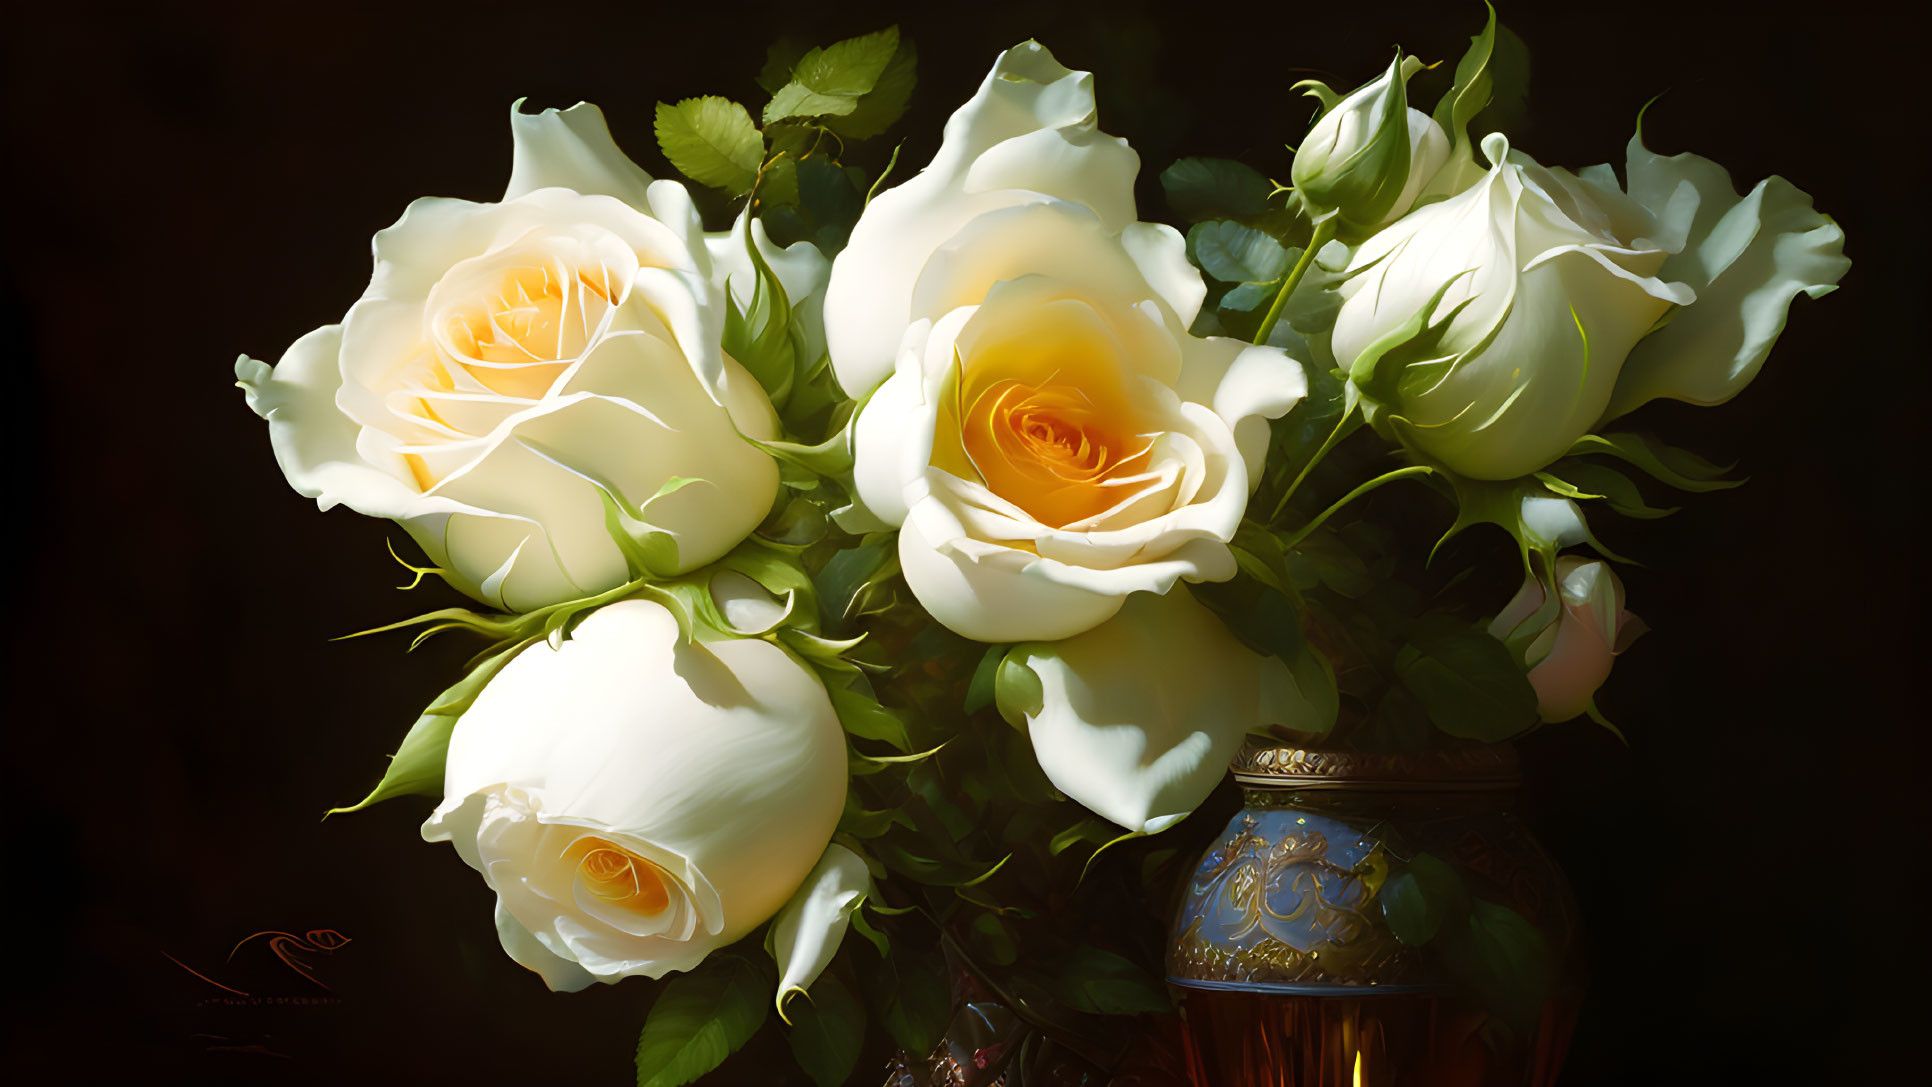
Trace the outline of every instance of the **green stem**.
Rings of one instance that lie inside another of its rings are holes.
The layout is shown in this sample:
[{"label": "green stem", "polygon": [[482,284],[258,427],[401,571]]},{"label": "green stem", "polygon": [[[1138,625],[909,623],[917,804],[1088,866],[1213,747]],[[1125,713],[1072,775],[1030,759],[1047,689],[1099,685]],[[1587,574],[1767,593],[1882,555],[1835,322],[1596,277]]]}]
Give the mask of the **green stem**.
[{"label": "green stem", "polygon": [[1279,499],[1269,518],[1270,524],[1279,519],[1290,500],[1313,468],[1338,443],[1361,424],[1360,414],[1354,408],[1345,411],[1322,444],[1304,465]]},{"label": "green stem", "polygon": [[1256,345],[1265,344],[1279,320],[1289,297],[1304,277],[1312,264],[1316,253],[1334,234],[1333,218],[1315,224],[1311,237],[1302,254],[1282,285],[1252,340]]},{"label": "green stem", "polygon": [[1394,480],[1428,474],[1436,470],[1428,465],[1413,465],[1386,473],[1362,483],[1338,500],[1283,542],[1283,550],[1291,550],[1316,530],[1328,519],[1352,501]]}]

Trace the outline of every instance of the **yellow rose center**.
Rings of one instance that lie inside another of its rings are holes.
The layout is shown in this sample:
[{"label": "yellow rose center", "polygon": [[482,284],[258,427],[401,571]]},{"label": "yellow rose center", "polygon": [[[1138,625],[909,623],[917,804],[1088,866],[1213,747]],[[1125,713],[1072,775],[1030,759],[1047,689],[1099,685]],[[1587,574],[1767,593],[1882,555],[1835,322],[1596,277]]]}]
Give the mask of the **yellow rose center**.
[{"label": "yellow rose center", "polygon": [[462,364],[483,384],[500,395],[529,399],[542,398],[565,367],[580,352],[617,294],[607,267],[586,268],[567,274],[547,266],[523,266],[507,269],[496,291],[454,311],[447,316],[446,339]]},{"label": "yellow rose center", "polygon": [[577,879],[592,895],[642,914],[656,914],[668,906],[669,896],[660,868],[632,852],[601,838],[585,837],[574,842],[565,853],[566,859],[575,860]]},{"label": "yellow rose center", "polygon": [[961,433],[964,450],[989,490],[1055,528],[1101,514],[1126,496],[1115,481],[1139,473],[1147,462],[1147,443],[1121,426],[1128,419],[1097,404],[1086,390],[1066,384],[1030,385],[1011,377],[990,382],[968,403]]}]

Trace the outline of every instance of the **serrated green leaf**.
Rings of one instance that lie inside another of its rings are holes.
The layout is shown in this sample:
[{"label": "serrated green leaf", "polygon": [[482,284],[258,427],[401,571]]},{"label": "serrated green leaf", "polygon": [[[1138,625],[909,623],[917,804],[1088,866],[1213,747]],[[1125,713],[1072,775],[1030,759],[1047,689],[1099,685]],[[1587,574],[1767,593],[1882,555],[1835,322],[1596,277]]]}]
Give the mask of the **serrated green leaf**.
[{"label": "serrated green leaf", "polygon": [[1222,296],[1219,303],[1220,309],[1247,313],[1270,303],[1281,286],[1280,279],[1266,282],[1243,282]]},{"label": "serrated green leaf", "polygon": [[901,37],[891,58],[870,91],[861,96],[853,110],[841,116],[827,117],[825,125],[843,138],[849,140],[867,139],[882,134],[903,116],[916,83],[917,71],[917,52],[910,38]]},{"label": "serrated green leaf", "polygon": [[753,186],[764,157],[763,137],[743,106],[722,97],[707,96],[679,101],[674,105],[659,102],[656,107],[655,131],[661,150],[674,167],[694,181],[723,190],[734,196],[748,192]]},{"label": "serrated green leaf", "polygon": [[1194,224],[1187,233],[1188,250],[1201,268],[1216,279],[1232,283],[1266,283],[1279,281],[1293,265],[1300,251],[1291,251],[1270,235],[1232,220],[1218,219]]},{"label": "serrated green leaf", "polygon": [[1415,641],[1398,652],[1395,667],[1398,681],[1420,700],[1434,725],[1449,736],[1495,743],[1527,730],[1537,723],[1537,696],[1520,665],[1502,642],[1479,629],[1419,631]]},{"label": "serrated green leaf", "polygon": [[791,68],[791,80],[776,92],[762,114],[766,125],[789,118],[852,114],[859,98],[874,89],[897,52],[899,37],[897,26],[809,51]]},{"label": "serrated green leaf", "polygon": [[746,1043],[763,1023],[771,1006],[770,993],[776,982],[769,966],[733,953],[714,953],[692,972],[670,978],[653,1004],[640,1034],[636,1054],[638,1087],[682,1087],[714,1069]]},{"label": "serrated green leaf", "polygon": [[796,38],[786,35],[779,38],[768,48],[765,61],[757,78],[758,85],[769,94],[774,94],[791,81],[792,70],[803,56],[809,51],[810,47]]},{"label": "serrated green leaf", "polygon": [[1251,166],[1229,159],[1192,157],[1178,160],[1162,172],[1160,179],[1170,205],[1179,217],[1190,222],[1214,219],[1231,219],[1279,236],[1292,221],[1275,194],[1276,186]]},{"label": "serrated green leaf", "polygon": [[828,973],[816,980],[807,992],[807,999],[793,1002],[788,1010],[793,1022],[786,1033],[789,1046],[799,1065],[819,1087],[837,1087],[845,1082],[856,1069],[865,1029],[866,1015],[863,1007],[843,982]]}]

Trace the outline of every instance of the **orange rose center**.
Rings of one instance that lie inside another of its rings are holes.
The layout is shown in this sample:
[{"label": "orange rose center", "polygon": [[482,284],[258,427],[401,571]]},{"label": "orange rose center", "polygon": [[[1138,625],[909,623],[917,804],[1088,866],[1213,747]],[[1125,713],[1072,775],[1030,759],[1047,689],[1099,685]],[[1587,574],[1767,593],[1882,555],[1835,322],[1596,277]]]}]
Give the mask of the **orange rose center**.
[{"label": "orange rose center", "polygon": [[643,914],[656,914],[668,906],[669,896],[660,868],[632,852],[600,838],[586,837],[578,840],[565,852],[566,859],[576,860],[576,877],[584,887],[597,897]]},{"label": "orange rose center", "polygon": [[970,398],[960,430],[963,450],[987,488],[1047,525],[1057,528],[1101,514],[1128,496],[1120,483],[1144,470],[1148,457],[1148,441],[1131,430],[1132,413],[1097,403],[1086,389],[1059,383],[1028,384],[1010,377],[991,381]]}]

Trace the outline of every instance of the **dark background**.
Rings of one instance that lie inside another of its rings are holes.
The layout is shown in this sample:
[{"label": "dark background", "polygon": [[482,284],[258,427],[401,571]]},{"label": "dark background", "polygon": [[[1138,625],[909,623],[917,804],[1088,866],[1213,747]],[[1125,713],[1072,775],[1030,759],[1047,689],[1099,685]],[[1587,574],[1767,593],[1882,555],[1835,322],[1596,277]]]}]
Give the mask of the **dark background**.
[{"label": "dark background", "polygon": [[[920,77],[903,162],[920,165],[1000,48],[1032,36],[1098,78],[1103,125],[1141,152],[1143,216],[1171,219],[1154,177],[1179,154],[1235,155],[1279,177],[1311,106],[1286,88],[1313,73],[1350,87],[1385,65],[1390,45],[1454,62],[1483,12],[1464,0],[1426,5],[1121,3],[1096,11],[1001,2],[962,4],[946,19],[876,5],[763,13],[740,4],[419,7],[402,3],[39,6],[5,34],[7,280],[0,329],[11,385],[6,464],[14,550],[4,790],[8,1062],[32,1080],[626,1081],[648,985],[553,996],[498,951],[486,891],[452,853],[417,840],[424,804],[409,799],[322,824],[319,813],[367,788],[412,715],[451,677],[465,648],[432,644],[405,662],[400,639],[326,640],[433,605],[432,590],[400,596],[382,525],[341,511],[325,516],[287,489],[229,371],[238,351],[272,360],[303,331],[337,319],[368,281],[368,238],[419,194],[495,199],[509,170],[508,102],[602,104],[621,145],[657,176],[668,175],[651,137],[651,102],[709,92],[762,102],[752,82],[768,42],[785,31],[822,43],[898,20],[920,47]],[[1839,294],[1793,306],[1792,325],[1757,384],[1726,408],[1649,407],[1645,424],[1754,477],[1744,489],[1695,498],[1671,520],[1613,525],[1608,542],[1652,564],[1626,573],[1633,607],[1656,628],[1620,664],[1603,701],[1631,736],[1628,750],[1585,722],[1528,741],[1532,825],[1573,878],[1589,930],[1595,977],[1563,1084],[1880,1083],[1921,1040],[1924,908],[1911,889],[1925,858],[1920,555],[1926,302],[1923,126],[1903,27],[1862,6],[1600,2],[1503,8],[1534,54],[1533,125],[1517,143],[1547,163],[1619,162],[1638,107],[1664,91],[1645,128],[1655,148],[1696,150],[1728,166],[1742,186],[1780,171],[1844,224],[1854,265]],[[327,929],[354,942],[308,960],[331,994],[291,976],[250,933]],[[233,1003],[186,967],[253,994],[308,1000]]]}]

